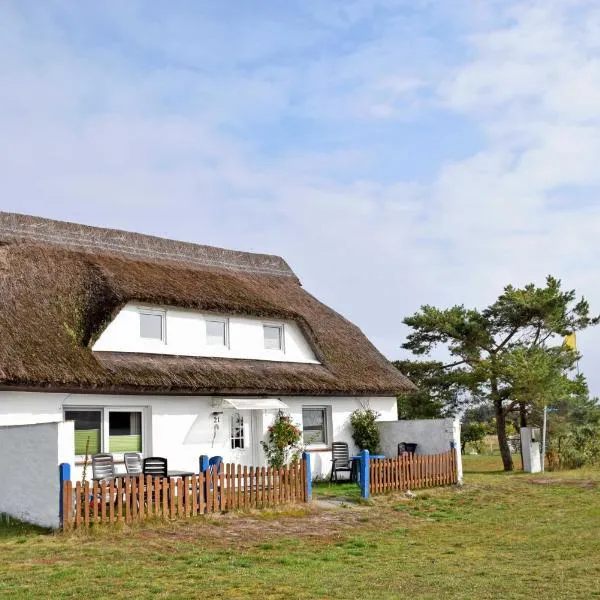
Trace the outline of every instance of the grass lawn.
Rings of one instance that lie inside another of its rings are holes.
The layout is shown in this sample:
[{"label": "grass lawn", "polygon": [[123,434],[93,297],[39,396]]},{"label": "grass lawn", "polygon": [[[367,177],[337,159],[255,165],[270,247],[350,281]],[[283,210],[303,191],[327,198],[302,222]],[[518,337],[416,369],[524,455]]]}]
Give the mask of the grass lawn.
[{"label": "grass lawn", "polygon": [[[396,495],[377,497],[367,506],[352,504],[332,509],[297,507],[261,513],[219,515],[190,521],[63,535],[0,524],[0,598],[206,598],[317,599],[493,599],[536,598],[551,599],[600,598],[600,471],[581,471],[540,475],[500,473],[499,457],[465,457],[465,486],[419,491],[415,500]],[[317,497],[352,499],[356,491],[352,485],[316,486]]]}]

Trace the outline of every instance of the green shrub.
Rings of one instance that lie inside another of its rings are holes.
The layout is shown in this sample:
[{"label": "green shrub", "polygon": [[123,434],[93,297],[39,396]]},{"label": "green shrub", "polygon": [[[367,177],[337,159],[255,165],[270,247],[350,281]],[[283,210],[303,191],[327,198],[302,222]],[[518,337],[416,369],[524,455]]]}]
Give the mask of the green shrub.
[{"label": "green shrub", "polygon": [[376,421],[380,414],[370,408],[356,409],[351,415],[350,420],[353,440],[360,450],[365,449],[374,454],[378,452],[380,441],[380,433]]},{"label": "green shrub", "polygon": [[569,469],[587,466],[596,466],[600,465],[600,426],[596,425],[583,425],[578,427],[573,427],[567,434],[559,439],[555,448],[550,449],[557,451],[560,468]]}]

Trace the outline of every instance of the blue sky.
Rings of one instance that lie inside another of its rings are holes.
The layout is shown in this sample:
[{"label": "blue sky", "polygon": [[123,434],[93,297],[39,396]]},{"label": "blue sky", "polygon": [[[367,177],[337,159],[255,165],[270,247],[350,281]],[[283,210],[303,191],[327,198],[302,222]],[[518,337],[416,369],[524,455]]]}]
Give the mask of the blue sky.
[{"label": "blue sky", "polygon": [[[600,212],[600,4],[586,0],[344,0],[191,2],[102,2],[8,0],[0,5],[0,209],[52,217],[285,256],[308,290],[357,323],[389,358],[398,358],[406,331],[400,321],[424,303],[481,305],[494,300],[506,283],[540,282],[550,272],[586,296],[600,313],[600,282],[597,265]],[[600,329],[581,334],[582,367],[595,394],[599,394]]]}]

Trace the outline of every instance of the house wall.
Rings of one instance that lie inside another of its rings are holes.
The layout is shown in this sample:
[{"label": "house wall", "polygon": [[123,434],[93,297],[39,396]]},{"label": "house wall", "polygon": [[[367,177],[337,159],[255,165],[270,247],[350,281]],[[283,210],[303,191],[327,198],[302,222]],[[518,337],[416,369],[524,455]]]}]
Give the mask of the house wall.
[{"label": "house wall", "polygon": [[[166,456],[169,461],[169,468],[198,471],[198,459],[201,454],[220,455],[227,461],[251,465],[264,464],[264,456],[259,442],[266,437],[267,430],[277,412],[258,410],[245,412],[246,426],[250,428],[252,419],[256,430],[254,440],[254,453],[248,451],[232,450],[230,440],[230,419],[235,409],[228,408],[221,398],[213,397],[109,395],[91,394],[62,394],[0,392],[0,424],[10,424],[27,422],[35,423],[43,419],[58,421],[63,418],[63,411],[68,408],[103,407],[140,409],[144,411],[144,455]],[[357,451],[352,440],[349,422],[350,413],[366,403],[380,414],[380,419],[391,420],[397,417],[396,398],[321,397],[280,397],[289,408],[289,413],[296,424],[302,425],[302,406],[330,406],[329,441],[347,441],[353,454]],[[312,457],[313,476],[326,477],[331,468],[331,453],[327,446],[308,447]],[[82,467],[79,463],[73,471],[73,480],[81,477]],[[212,412],[221,412],[216,430]]]},{"label": "house wall", "polygon": [[64,462],[72,464],[74,450],[73,446],[74,434],[72,422],[61,422],[26,425],[0,426],[0,496],[0,513],[4,513],[24,521],[46,527],[59,528],[59,464]]},{"label": "house wall", "polygon": [[[190,310],[166,308],[166,342],[140,338],[139,309],[153,307],[131,304],[127,304],[117,315],[100,336],[93,347],[93,351],[108,351],[154,353],[188,356],[206,356],[308,363],[318,363],[313,351],[297,324],[291,321],[273,321],[247,317],[208,314]],[[206,345],[206,319],[212,317],[227,317],[229,324],[229,347]],[[284,350],[264,350],[263,324],[284,324]]]}]

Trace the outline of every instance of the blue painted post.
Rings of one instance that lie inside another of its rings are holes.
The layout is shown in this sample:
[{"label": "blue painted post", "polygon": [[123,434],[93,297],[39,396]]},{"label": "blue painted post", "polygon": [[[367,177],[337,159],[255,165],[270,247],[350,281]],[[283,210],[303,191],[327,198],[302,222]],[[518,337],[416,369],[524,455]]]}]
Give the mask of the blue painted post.
[{"label": "blue painted post", "polygon": [[370,476],[369,462],[370,463],[369,451],[365,449],[360,451],[360,480],[361,498],[365,499],[369,499]]},{"label": "blue painted post", "polygon": [[66,463],[61,463],[59,466],[59,519],[61,527],[63,526],[63,517],[64,519],[63,508],[64,505],[63,500],[63,494],[64,482],[71,479],[71,468],[70,464]]},{"label": "blue painted post", "polygon": [[305,470],[306,482],[305,481],[306,489],[306,501],[308,502],[312,500],[312,483],[311,460],[310,453],[306,452],[303,452],[303,458],[305,466]]},{"label": "blue painted post", "polygon": [[200,455],[199,460],[199,473],[203,473],[207,471],[209,467],[209,456],[207,455]]}]

